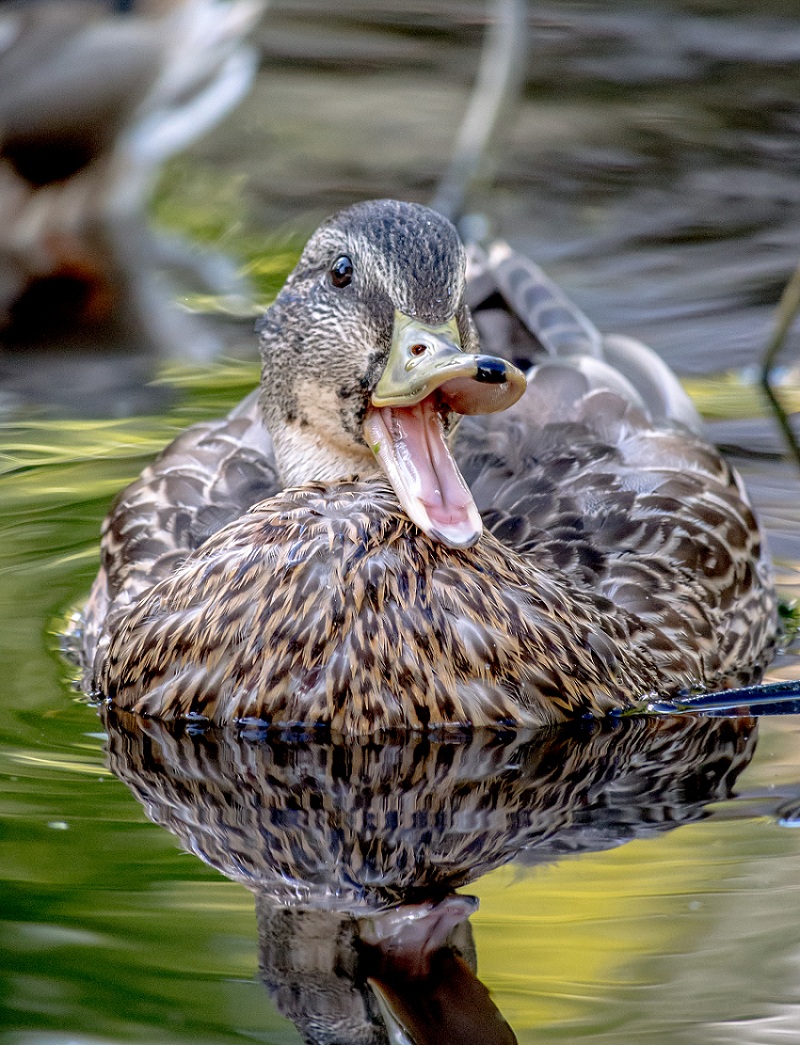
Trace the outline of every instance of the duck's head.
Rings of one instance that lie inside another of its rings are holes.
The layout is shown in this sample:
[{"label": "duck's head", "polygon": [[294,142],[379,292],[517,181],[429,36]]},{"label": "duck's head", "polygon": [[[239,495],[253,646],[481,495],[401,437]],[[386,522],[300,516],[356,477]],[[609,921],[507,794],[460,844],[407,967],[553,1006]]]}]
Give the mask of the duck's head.
[{"label": "duck's head", "polygon": [[475,328],[464,302],[466,253],[455,229],[444,217],[421,205],[385,200],[354,205],[326,221],[310,239],[294,271],[260,325],[263,362],[262,396],[264,413],[284,480],[292,485],[314,480],[372,476],[383,469],[407,515],[430,537],[452,547],[468,547],[478,540],[482,528],[480,515],[449,450],[448,439],[460,415],[496,412],[513,404],[526,389],[525,375],[505,360],[480,354]]}]

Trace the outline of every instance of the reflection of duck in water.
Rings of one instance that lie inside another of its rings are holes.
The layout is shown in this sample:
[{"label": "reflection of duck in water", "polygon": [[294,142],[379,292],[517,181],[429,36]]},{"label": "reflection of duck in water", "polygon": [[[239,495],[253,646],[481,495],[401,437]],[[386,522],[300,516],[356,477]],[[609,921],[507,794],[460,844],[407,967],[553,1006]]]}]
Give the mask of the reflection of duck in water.
[{"label": "reflection of duck in water", "polygon": [[266,741],[214,729],[203,735],[172,732],[163,724],[108,712],[110,766],[144,805],[151,819],[178,835],[182,845],[256,894],[261,974],[278,1008],[297,1024],[309,1042],[385,1042],[384,1022],[402,1027],[412,1043],[509,1042],[514,1038],[475,974],[476,960],[468,920],[475,902],[451,892],[515,857],[531,864],[655,835],[703,816],[705,803],[725,799],[756,748],[752,720],[702,719],[632,719],[540,731],[506,740],[485,731],[452,741],[411,733],[403,742]]},{"label": "reflection of duck in water", "polygon": [[23,0],[0,5],[0,327],[11,342],[34,334],[63,337],[66,318],[87,331],[119,322],[123,303],[156,333],[159,317],[152,314],[159,299],[146,277],[148,266],[190,263],[186,250],[179,260],[175,245],[159,241],[145,229],[143,207],[162,163],[202,135],[231,109],[248,88],[256,67],[255,53],[242,42],[261,11],[261,0],[119,0]]},{"label": "reflection of duck in water", "polygon": [[347,914],[319,908],[295,908],[278,905],[269,895],[256,893],[261,976],[277,1008],[303,1031],[306,1041],[314,1045],[356,1045],[389,1041],[394,1045],[512,1045],[517,1039],[476,974],[476,953],[468,916],[478,907],[476,899],[453,894],[438,901],[403,905],[384,912]]},{"label": "reflection of duck in water", "polygon": [[[465,281],[465,252],[451,224],[424,207],[379,200],[347,209],[320,227],[260,328],[264,362],[262,388],[222,421],[190,428],[120,497],[105,524],[102,567],[87,609],[83,641],[87,686],[120,707],[164,718],[198,714],[220,722],[252,717],[273,723],[321,723],[346,732],[453,724],[530,726],[630,706],[646,696],[694,686],[722,687],[757,676],[770,652],[775,629],[775,598],[759,530],[736,475],[692,427],[698,419],[673,375],[647,348],[623,339],[595,339],[591,326],[529,262],[497,247],[473,283]],[[466,300],[474,293],[479,309],[501,303],[517,356],[548,347],[552,354],[525,378],[511,362],[481,353]],[[469,415],[449,449],[455,422]]]}]

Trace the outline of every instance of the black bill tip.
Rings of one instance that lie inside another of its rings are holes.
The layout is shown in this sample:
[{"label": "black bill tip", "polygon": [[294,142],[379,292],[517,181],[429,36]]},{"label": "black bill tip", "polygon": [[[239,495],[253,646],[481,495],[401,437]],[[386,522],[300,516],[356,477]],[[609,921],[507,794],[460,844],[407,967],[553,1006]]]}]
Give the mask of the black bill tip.
[{"label": "black bill tip", "polygon": [[481,383],[494,384],[500,384],[507,381],[507,372],[506,363],[500,359],[488,356],[479,356],[476,362],[476,367],[475,380]]}]

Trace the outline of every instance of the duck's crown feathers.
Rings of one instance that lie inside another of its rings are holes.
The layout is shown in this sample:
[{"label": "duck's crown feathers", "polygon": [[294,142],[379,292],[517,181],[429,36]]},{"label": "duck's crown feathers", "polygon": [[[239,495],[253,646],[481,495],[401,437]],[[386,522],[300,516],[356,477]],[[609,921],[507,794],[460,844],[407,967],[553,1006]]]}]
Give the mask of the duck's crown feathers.
[{"label": "duck's crown feathers", "polygon": [[465,282],[465,251],[455,227],[442,215],[420,204],[384,199],[358,203],[339,212],[323,223],[308,243],[298,267],[330,265],[341,251],[352,255],[357,277],[359,273],[387,289],[395,307],[406,314],[430,323],[440,323],[452,317],[462,301]]}]

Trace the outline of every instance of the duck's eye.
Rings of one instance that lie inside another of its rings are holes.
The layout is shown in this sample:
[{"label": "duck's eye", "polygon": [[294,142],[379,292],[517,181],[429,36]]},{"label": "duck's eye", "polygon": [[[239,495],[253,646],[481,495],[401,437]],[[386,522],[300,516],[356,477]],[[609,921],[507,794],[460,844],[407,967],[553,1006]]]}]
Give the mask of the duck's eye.
[{"label": "duck's eye", "polygon": [[342,255],[336,259],[330,270],[330,279],[333,286],[338,289],[342,289],[351,284],[354,268],[351,259],[346,255]]}]

